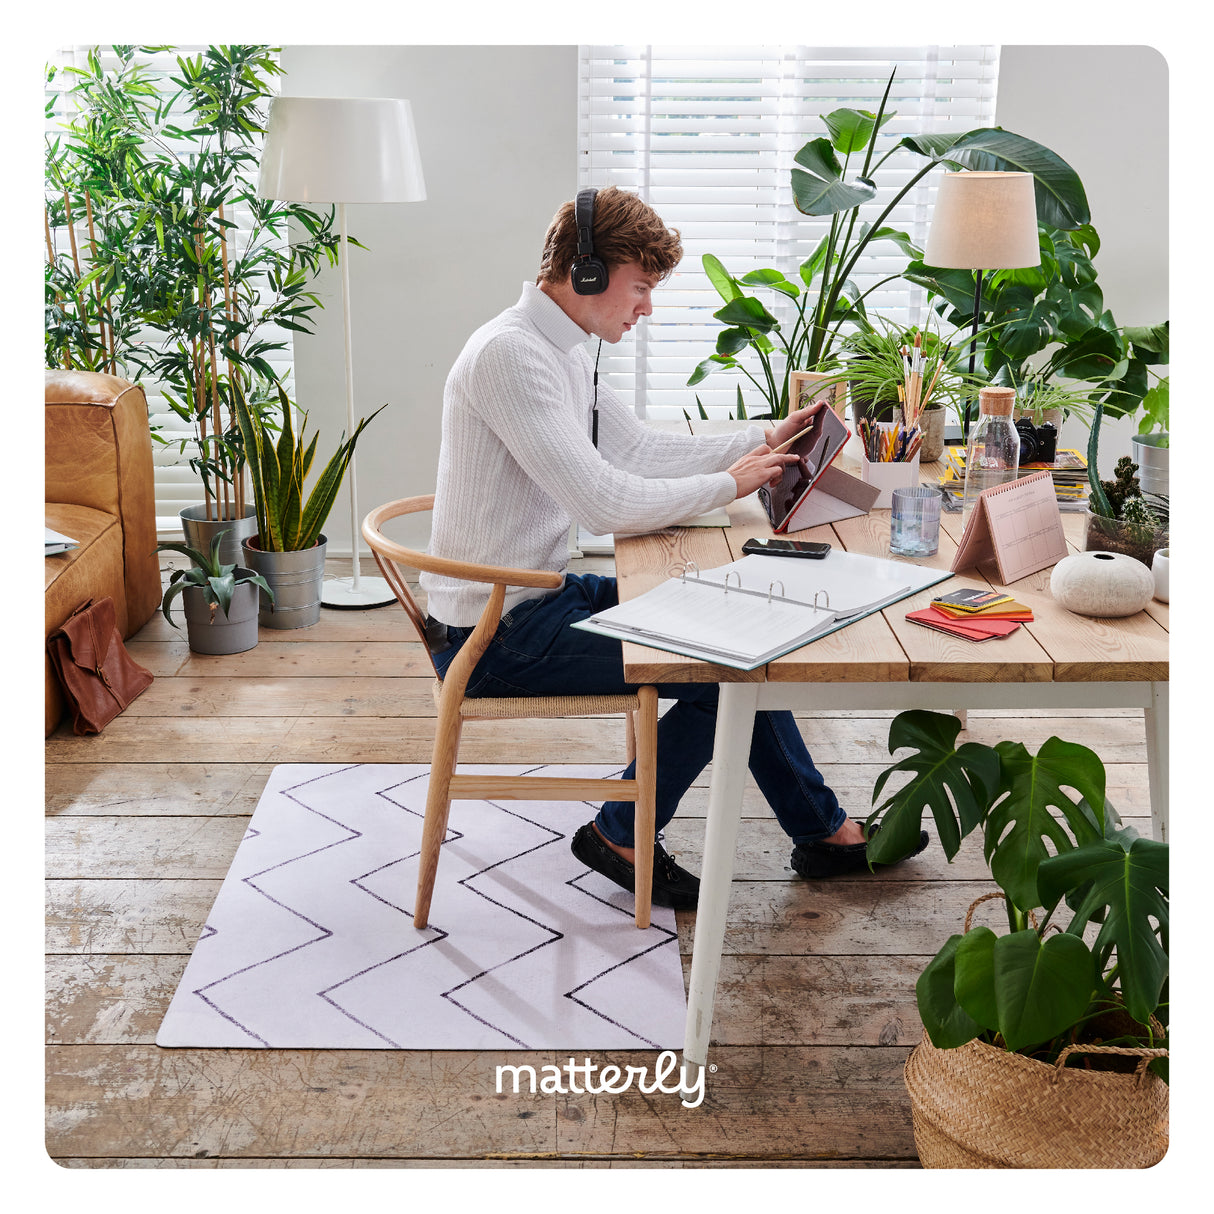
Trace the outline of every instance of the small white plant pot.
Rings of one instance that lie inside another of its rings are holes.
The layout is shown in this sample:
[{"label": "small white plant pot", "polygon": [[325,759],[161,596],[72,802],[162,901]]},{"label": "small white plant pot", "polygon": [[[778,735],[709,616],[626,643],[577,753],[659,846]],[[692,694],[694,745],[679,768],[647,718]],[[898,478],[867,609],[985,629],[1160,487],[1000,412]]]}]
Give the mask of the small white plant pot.
[{"label": "small white plant pot", "polygon": [[1155,587],[1154,596],[1157,600],[1165,603],[1169,602],[1170,558],[1170,548],[1164,548],[1155,552],[1152,567]]}]

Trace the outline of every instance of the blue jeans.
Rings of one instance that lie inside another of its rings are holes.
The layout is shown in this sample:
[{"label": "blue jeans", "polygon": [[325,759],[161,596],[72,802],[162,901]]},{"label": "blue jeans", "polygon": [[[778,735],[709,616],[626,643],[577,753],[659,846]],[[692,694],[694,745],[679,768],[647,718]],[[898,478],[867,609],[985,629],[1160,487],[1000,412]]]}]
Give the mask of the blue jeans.
[{"label": "blue jeans", "polygon": [[[466,694],[471,697],[506,697],[532,695],[618,695],[635,691],[636,685],[625,683],[620,641],[568,626],[618,603],[616,579],[592,575],[569,575],[562,590],[551,597],[526,600],[505,614],[492,641],[471,675]],[[749,768],[784,831],[796,843],[808,843],[835,834],[847,817],[815,766],[790,711],[757,713],[749,758]],[[659,720],[656,801],[656,825],[659,832],[672,819],[682,797],[712,758],[719,687],[712,683],[658,685],[659,697],[678,701]],[[619,847],[634,847],[632,802],[607,802],[594,820],[604,836]],[[449,647],[434,657],[441,676],[473,629],[447,627]],[[631,779],[635,765],[630,765],[623,775]]]}]

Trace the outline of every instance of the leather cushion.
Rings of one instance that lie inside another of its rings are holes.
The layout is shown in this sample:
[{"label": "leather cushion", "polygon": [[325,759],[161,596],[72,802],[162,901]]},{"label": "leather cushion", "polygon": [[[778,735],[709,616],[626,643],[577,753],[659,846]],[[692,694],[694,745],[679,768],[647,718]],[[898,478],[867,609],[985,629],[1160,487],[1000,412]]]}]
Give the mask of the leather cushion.
[{"label": "leather cushion", "polygon": [[[88,507],[118,516],[122,538],[124,589],[114,602],[126,604],[119,626],[125,639],[151,617],[160,602],[161,589],[156,547],[154,476],[146,399],[141,388],[118,377],[88,372],[47,370],[45,378],[45,497],[48,502]],[[58,527],[47,518],[48,525],[73,535],[69,529]]]}]

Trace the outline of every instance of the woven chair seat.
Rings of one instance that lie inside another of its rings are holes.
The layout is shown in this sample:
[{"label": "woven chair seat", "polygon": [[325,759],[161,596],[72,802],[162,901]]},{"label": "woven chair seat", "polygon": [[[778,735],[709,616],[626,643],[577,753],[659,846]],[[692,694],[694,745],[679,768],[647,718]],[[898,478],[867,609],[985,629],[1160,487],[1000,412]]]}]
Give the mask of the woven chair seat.
[{"label": "woven chair seat", "polygon": [[[600,695],[596,696],[523,697],[499,697],[465,698],[460,705],[460,716],[464,719],[523,719],[578,716],[612,715],[636,710],[639,705],[637,695]],[[436,707],[439,702],[442,689],[441,681],[436,680],[431,687]]]}]

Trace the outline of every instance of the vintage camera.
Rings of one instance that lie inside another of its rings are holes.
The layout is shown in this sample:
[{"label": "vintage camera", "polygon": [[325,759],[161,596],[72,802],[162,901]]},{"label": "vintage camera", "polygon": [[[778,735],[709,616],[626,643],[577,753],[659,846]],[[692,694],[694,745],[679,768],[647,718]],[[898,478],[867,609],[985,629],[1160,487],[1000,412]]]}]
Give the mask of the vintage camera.
[{"label": "vintage camera", "polygon": [[1055,463],[1057,447],[1057,429],[1050,421],[1036,427],[1028,417],[1022,417],[1014,423],[1020,436],[1020,453],[1019,460],[1021,464],[1036,463]]}]

